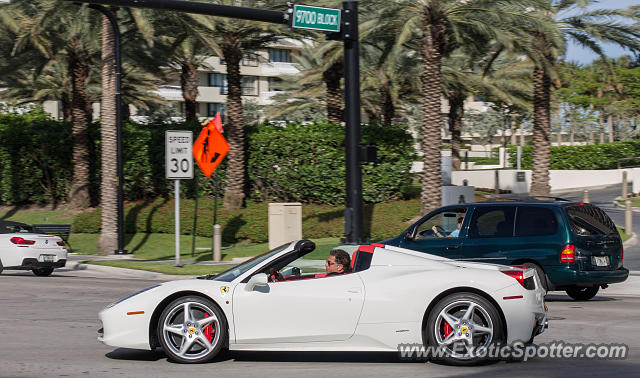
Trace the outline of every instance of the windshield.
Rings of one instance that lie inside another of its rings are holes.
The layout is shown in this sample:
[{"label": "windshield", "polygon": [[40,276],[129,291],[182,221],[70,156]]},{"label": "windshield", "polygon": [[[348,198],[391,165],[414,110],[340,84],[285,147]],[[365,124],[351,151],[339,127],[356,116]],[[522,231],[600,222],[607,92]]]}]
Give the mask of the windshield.
[{"label": "windshield", "polygon": [[292,243],[288,243],[274,249],[252,258],[243,263],[233,267],[228,270],[223,272],[212,278],[212,279],[220,281],[230,282],[254,267],[266,260],[282,251],[288,247]]},{"label": "windshield", "polygon": [[35,231],[33,227],[25,224],[9,222],[0,222],[0,233],[4,234],[7,233],[32,233]]}]

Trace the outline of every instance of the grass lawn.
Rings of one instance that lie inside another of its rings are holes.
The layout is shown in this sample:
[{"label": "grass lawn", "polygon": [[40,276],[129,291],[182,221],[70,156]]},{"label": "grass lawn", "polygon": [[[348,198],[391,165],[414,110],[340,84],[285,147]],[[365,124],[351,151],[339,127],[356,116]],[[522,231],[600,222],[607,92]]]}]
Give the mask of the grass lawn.
[{"label": "grass lawn", "polygon": [[[139,233],[132,235],[126,235],[125,242],[125,249],[134,254],[135,258],[150,260],[175,259],[174,234],[147,234]],[[192,242],[192,236],[185,235],[181,237],[181,259],[187,261],[212,261],[211,244],[211,239],[203,237],[196,237],[196,248],[208,248],[204,250],[195,250],[193,258],[191,254]],[[222,249],[222,261],[230,261],[235,257],[246,257],[258,255],[269,250],[267,242],[259,244],[237,244],[230,248]],[[69,242],[74,253],[91,255],[96,253],[99,234],[71,234]],[[333,238],[322,238],[313,240],[317,245],[316,250],[309,255],[309,259],[323,259],[327,257],[330,250],[339,244],[339,239]]]},{"label": "grass lawn", "polygon": [[[640,197],[632,197],[634,198],[629,198],[631,202],[632,207],[640,207]],[[625,206],[625,201],[621,200],[617,202],[620,203],[618,204]]]},{"label": "grass lawn", "polygon": [[75,215],[75,214],[64,209],[59,209],[53,210],[45,208],[34,208],[12,207],[2,207],[0,210],[0,219],[30,224],[71,224]]},{"label": "grass lawn", "polygon": [[621,237],[622,241],[623,243],[631,237],[631,235],[625,233],[623,227],[616,226]]},{"label": "grass lawn", "polygon": [[110,261],[88,260],[81,263],[131,269],[142,270],[173,275],[202,275],[219,273],[230,268],[230,265],[222,266],[187,264],[181,267],[176,267],[169,263],[156,262],[152,263],[146,262],[124,261]]}]

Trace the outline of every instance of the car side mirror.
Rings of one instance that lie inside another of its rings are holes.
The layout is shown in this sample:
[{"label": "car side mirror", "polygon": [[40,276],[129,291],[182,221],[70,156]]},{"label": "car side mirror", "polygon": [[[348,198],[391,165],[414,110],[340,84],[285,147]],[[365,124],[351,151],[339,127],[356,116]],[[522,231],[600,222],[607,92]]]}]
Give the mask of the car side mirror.
[{"label": "car side mirror", "polygon": [[267,286],[268,282],[268,278],[266,274],[262,273],[258,273],[250,278],[245,287],[246,292],[247,291],[253,291],[254,287],[259,286]]},{"label": "car side mirror", "polygon": [[414,232],[413,231],[409,231],[404,234],[404,239],[408,241],[414,240],[412,239],[414,238],[410,235]]}]

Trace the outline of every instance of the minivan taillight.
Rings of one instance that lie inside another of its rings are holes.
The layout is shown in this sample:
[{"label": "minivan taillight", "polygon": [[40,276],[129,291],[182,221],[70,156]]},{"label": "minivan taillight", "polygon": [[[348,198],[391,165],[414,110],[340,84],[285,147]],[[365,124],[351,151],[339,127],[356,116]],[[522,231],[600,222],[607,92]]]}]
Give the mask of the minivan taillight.
[{"label": "minivan taillight", "polygon": [[62,241],[58,241],[57,244],[59,246],[64,246],[64,242]]},{"label": "minivan taillight", "polygon": [[574,263],[575,261],[575,246],[572,244],[566,244],[563,248],[561,252],[560,262],[564,263]]},{"label": "minivan taillight", "polygon": [[9,240],[14,244],[21,245],[31,245],[35,244],[35,241],[31,240],[27,240],[21,237],[13,237]]},{"label": "minivan taillight", "polygon": [[506,270],[501,272],[515,279],[524,287],[524,270]]}]

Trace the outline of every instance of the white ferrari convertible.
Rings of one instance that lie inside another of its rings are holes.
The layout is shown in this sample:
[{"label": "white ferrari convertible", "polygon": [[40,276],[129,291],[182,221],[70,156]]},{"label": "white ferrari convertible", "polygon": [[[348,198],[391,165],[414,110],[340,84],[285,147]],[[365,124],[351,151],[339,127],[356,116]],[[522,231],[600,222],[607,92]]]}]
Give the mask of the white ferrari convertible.
[{"label": "white ferrari convertible", "polygon": [[220,274],[154,285],[112,303],[100,312],[99,340],[110,346],[151,350],[161,346],[171,360],[186,363],[210,361],[222,349],[264,351],[398,351],[400,345],[416,344],[435,347],[445,351],[443,359],[460,364],[475,363],[483,357],[476,352],[483,347],[520,341],[529,342],[547,327],[544,293],[534,270],[487,264],[459,262],[415,251],[376,244],[358,246],[352,254],[350,273],[329,276],[318,272],[325,262],[303,258],[315,249],[315,243],[301,239],[255,257]]}]

